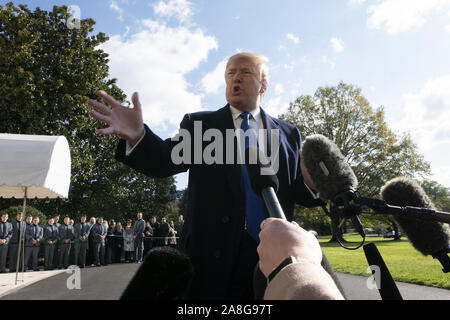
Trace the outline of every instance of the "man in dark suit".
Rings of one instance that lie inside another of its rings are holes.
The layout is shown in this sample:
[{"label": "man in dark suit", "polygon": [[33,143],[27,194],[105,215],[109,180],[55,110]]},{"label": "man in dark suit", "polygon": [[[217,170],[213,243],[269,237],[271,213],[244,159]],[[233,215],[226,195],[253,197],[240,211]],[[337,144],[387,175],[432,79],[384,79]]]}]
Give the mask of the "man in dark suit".
[{"label": "man in dark suit", "polygon": [[105,225],[103,222],[103,217],[99,217],[96,224],[94,224],[90,231],[93,237],[94,255],[94,262],[96,266],[105,265],[105,242],[107,234],[107,230]]},{"label": "man in dark suit", "polygon": [[[300,133],[295,126],[269,116],[259,107],[268,85],[265,63],[267,59],[263,56],[249,53],[240,53],[230,58],[225,72],[227,105],[217,111],[186,114],[180,125],[180,134],[174,139],[163,140],[143,124],[141,106],[136,92],[132,97],[134,108],[125,108],[102,90],[97,93],[111,108],[92,100],[87,101],[95,110],[89,114],[98,120],[109,124],[108,128],[100,129],[99,134],[115,134],[122,138],[117,148],[116,159],[153,178],[165,177],[189,170],[188,210],[180,240],[180,249],[188,253],[194,266],[195,275],[187,297],[194,299],[253,299],[252,285],[253,271],[258,259],[256,250],[260,223],[267,215],[262,199],[250,190],[245,168],[238,159],[247,143],[242,142],[247,139],[241,135],[251,129],[257,132],[257,145],[279,165],[276,171],[280,184],[277,195],[288,220],[292,220],[295,202],[310,207],[321,204],[304,183],[312,184],[304,180],[300,167],[300,156],[301,140]],[[224,137],[228,137],[231,130],[231,148],[228,140],[215,150],[214,155],[222,154],[223,158],[212,162],[201,158],[209,144],[204,141],[180,152],[177,140],[183,139],[183,144],[186,136],[201,139],[208,130],[214,130]],[[261,129],[267,129],[262,133],[269,139],[260,139]],[[174,155],[181,157],[183,161],[174,160]],[[278,139],[270,139],[278,135]]]},{"label": "man in dark suit", "polygon": [[32,258],[32,267],[34,271],[39,271],[38,260],[39,253],[40,247],[40,242],[43,237],[43,228],[39,224],[39,217],[34,217],[31,224],[26,228],[25,237],[25,271],[27,271],[28,266],[31,256]]},{"label": "man in dark suit", "polygon": [[137,215],[137,219],[134,224],[133,229],[133,235],[135,251],[135,259],[137,263],[141,263],[143,260],[144,243],[145,233],[144,235],[146,225],[145,220],[142,219],[142,214],[140,211]]},{"label": "man in dark suit", "polygon": [[54,265],[53,262],[57,244],[59,236],[59,232],[58,228],[54,223],[54,218],[50,218],[47,225],[44,229],[44,239],[45,239],[44,243],[45,247],[44,256],[44,270],[53,270]]},{"label": "man in dark suit", "polygon": [[86,215],[82,215],[79,223],[75,224],[74,228],[75,236],[74,244],[75,254],[75,259],[74,264],[80,266],[80,268],[84,268],[86,264],[86,253],[88,249],[88,242],[90,227],[86,222]]},{"label": "man in dark suit", "polygon": [[60,247],[59,266],[60,270],[61,268],[67,269],[69,265],[69,260],[71,248],[72,241],[75,239],[73,226],[70,225],[70,218],[65,216],[64,220],[64,224],[60,225],[58,230]]},{"label": "man in dark suit", "polygon": [[8,214],[6,213],[2,213],[1,217],[0,228],[0,273],[5,273],[6,271],[6,261],[8,252],[8,248],[9,242],[12,236],[12,224],[7,221],[8,219]]},{"label": "man in dark suit", "polygon": [[[16,267],[20,270],[21,263],[23,256],[24,241],[25,229],[26,224],[23,220],[23,212],[18,212],[16,216],[16,220],[11,223],[13,228],[12,235],[10,240],[9,249],[9,272],[16,272]],[[19,244],[21,241],[21,247],[19,253]],[[19,263],[17,266],[17,259],[19,255]]]}]

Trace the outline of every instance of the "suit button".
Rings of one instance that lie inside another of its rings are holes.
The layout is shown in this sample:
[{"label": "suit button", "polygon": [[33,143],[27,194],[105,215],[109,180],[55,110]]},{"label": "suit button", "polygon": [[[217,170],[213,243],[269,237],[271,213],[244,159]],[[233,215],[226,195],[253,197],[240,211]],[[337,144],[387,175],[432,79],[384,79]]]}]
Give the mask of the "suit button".
[{"label": "suit button", "polygon": [[229,222],[230,221],[230,217],[228,216],[223,216],[222,218],[222,222],[225,224]]},{"label": "suit button", "polygon": [[220,250],[216,250],[214,253],[214,257],[217,259],[219,259],[221,255],[221,251]]}]

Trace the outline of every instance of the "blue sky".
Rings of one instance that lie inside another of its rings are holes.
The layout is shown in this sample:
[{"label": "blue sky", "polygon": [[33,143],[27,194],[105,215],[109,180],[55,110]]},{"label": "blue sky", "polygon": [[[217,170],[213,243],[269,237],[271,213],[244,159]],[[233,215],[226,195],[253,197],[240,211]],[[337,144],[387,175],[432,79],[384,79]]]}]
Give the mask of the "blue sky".
[{"label": "blue sky", "polygon": [[[450,188],[450,7],[450,0],[226,0],[102,0],[70,1],[12,1],[50,10],[53,5],[75,5],[79,7],[81,18],[92,18],[96,21],[95,32],[104,32],[112,38],[102,48],[110,54],[111,76],[119,78],[118,85],[130,96],[135,91],[139,92],[144,111],[144,121],[163,138],[173,136],[184,113],[202,110],[215,110],[225,105],[223,72],[225,59],[238,51],[252,51],[266,55],[269,59],[269,88],[262,106],[274,117],[286,110],[288,104],[301,94],[313,94],[318,86],[335,85],[341,80],[358,86],[374,108],[384,106],[389,127],[397,133],[410,132],[420,152],[431,165],[433,173],[431,178]],[[187,187],[187,174],[177,175],[177,187]]]}]

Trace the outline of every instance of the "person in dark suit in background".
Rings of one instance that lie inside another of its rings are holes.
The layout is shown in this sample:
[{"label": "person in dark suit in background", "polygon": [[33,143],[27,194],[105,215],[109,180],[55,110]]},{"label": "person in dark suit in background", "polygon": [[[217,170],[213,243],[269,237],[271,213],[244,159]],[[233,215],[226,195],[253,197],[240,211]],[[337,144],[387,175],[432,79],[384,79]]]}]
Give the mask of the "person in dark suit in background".
[{"label": "person in dark suit in background", "polygon": [[87,265],[90,266],[94,264],[94,252],[93,235],[91,232],[92,228],[96,223],[96,219],[95,217],[91,217],[88,223],[89,227],[88,246],[88,248],[86,260]]},{"label": "person in dark suit in background", "polygon": [[47,226],[44,229],[44,250],[45,248],[44,255],[44,270],[53,270],[54,266],[53,263],[54,257],[59,236],[59,229],[55,226],[53,218],[49,218]]},{"label": "person in dark suit in background", "polygon": [[155,216],[152,216],[150,220],[150,224],[152,228],[152,235],[153,233],[152,240],[152,247],[156,247],[159,245],[158,240],[158,239],[160,236],[159,228],[159,224]]},{"label": "person in dark suit in background", "polygon": [[[142,111],[137,92],[132,97],[134,108],[124,107],[105,92],[98,90],[97,95],[106,101],[110,107],[93,100],[86,102],[94,108],[89,115],[100,121],[107,123],[109,127],[99,130],[99,134],[115,134],[121,138],[116,153],[116,159],[152,178],[167,177],[189,170],[188,199],[187,211],[179,248],[187,253],[191,259],[195,270],[193,281],[187,295],[187,299],[253,299],[253,272],[258,259],[257,252],[259,225],[267,216],[263,200],[251,190],[244,165],[238,159],[244,151],[247,131],[257,136],[251,142],[258,145],[273,161],[280,185],[277,195],[288,220],[292,220],[295,202],[311,208],[322,204],[312,188],[302,175],[300,163],[301,136],[299,130],[291,124],[269,116],[260,106],[268,86],[267,70],[265,66],[267,59],[261,55],[250,53],[239,53],[228,59],[225,74],[227,105],[217,111],[186,114],[181,122],[179,134],[173,139],[161,140],[142,120]],[[222,159],[203,159],[204,152],[210,143],[201,139],[207,132],[217,134],[226,142],[215,150],[215,154],[222,154]],[[191,144],[191,149],[181,150],[181,140],[189,145],[187,136],[192,141],[201,140],[199,144]],[[226,140],[231,131],[231,142]]]},{"label": "person in dark suit in background", "polygon": [[25,229],[26,222],[22,221],[23,217],[23,212],[18,212],[16,216],[16,220],[11,223],[13,228],[9,246],[9,272],[16,272],[16,268],[20,270],[21,263],[22,259],[19,257],[19,266],[16,266],[17,260],[18,255],[22,258],[22,248],[20,254],[19,251],[18,245],[19,247],[20,237],[22,237],[21,245],[24,246],[24,238],[26,227]]},{"label": "person in dark suit in background", "polygon": [[159,227],[159,237],[161,238],[159,244],[161,246],[167,246],[168,244],[168,239],[170,231],[170,228],[168,223],[167,222],[165,217],[162,217],[161,220]]},{"label": "person in dark suit in background", "polygon": [[74,252],[75,250],[74,259],[74,264],[79,266],[80,268],[84,268],[86,264],[86,256],[89,244],[89,238],[90,226],[86,222],[86,215],[82,215],[80,221],[74,227],[75,238],[74,241]]},{"label": "person in dark suit in background", "polygon": [[144,237],[145,235],[144,242],[144,249],[143,256],[145,257],[148,252],[152,247],[152,243],[153,239],[152,240],[153,233],[153,229],[149,220],[146,223],[146,227],[144,231]]},{"label": "person in dark suit in background", "polygon": [[5,273],[6,271],[6,263],[8,251],[9,242],[12,236],[12,233],[13,229],[12,224],[7,221],[8,219],[8,214],[6,213],[2,213],[1,217],[0,228],[0,273]]},{"label": "person in dark suit in background", "polygon": [[122,255],[124,243],[123,232],[123,228],[121,223],[117,222],[113,232],[114,239],[113,237],[114,251],[113,263],[120,263]]},{"label": "person in dark suit in background", "polygon": [[39,224],[39,218],[35,216],[32,220],[33,223],[27,227],[25,235],[25,271],[27,271],[28,264],[32,256],[32,265],[33,271],[39,271],[38,260],[40,246],[40,242],[43,237],[43,228]]},{"label": "person in dark suit in background", "polygon": [[135,222],[133,229],[133,236],[135,244],[135,257],[136,261],[134,262],[140,263],[143,261],[144,241],[144,237],[145,237],[144,233],[146,224],[145,225],[145,220],[142,219],[142,214],[141,212],[137,214],[137,219]]},{"label": "person in dark suit in background", "polygon": [[72,245],[72,243],[75,238],[73,227],[70,224],[70,218],[66,216],[64,219],[64,224],[61,224],[58,230],[59,235],[60,249],[59,263],[58,267],[61,269],[64,268],[64,269],[68,268],[69,264],[70,253]]},{"label": "person in dark suit in background", "polygon": [[107,228],[105,224],[103,222],[103,217],[99,217],[96,224],[92,227],[91,232],[93,236],[94,254],[94,262],[96,266],[105,265],[105,241],[107,234]]}]

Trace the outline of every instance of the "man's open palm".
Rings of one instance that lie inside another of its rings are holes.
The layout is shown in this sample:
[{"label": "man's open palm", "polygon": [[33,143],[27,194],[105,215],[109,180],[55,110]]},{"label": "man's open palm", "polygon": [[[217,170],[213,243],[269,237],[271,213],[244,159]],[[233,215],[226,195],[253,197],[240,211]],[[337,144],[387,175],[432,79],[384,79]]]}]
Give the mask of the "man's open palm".
[{"label": "man's open palm", "polygon": [[142,115],[142,111],[137,92],[134,93],[132,97],[133,108],[130,108],[123,106],[112,97],[100,89],[96,94],[104,100],[109,106],[109,107],[94,100],[88,100],[86,103],[95,109],[90,111],[89,114],[94,118],[109,125],[109,127],[103,129],[99,129],[97,133],[105,135],[114,134],[127,141],[132,145],[136,143],[144,133],[144,128]]}]

